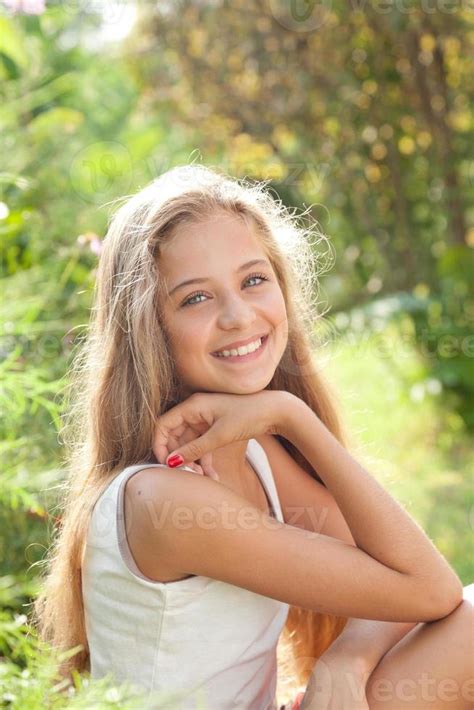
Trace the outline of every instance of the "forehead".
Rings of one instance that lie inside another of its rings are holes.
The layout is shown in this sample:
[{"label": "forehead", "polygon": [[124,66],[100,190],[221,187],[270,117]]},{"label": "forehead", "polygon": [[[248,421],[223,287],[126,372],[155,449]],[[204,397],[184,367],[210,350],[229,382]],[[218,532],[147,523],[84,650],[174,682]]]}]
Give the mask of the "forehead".
[{"label": "forehead", "polygon": [[238,266],[243,260],[266,255],[259,238],[254,224],[251,219],[224,213],[219,213],[201,221],[178,227],[173,235],[160,249],[160,267],[168,275],[178,270],[180,274],[184,274],[190,276],[206,276],[215,267],[222,267],[226,264]]}]

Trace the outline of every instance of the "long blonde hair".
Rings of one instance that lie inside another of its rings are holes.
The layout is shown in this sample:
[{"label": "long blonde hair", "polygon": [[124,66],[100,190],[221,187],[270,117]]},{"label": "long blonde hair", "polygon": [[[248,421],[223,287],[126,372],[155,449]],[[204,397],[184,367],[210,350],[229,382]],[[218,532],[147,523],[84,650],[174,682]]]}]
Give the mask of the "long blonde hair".
[{"label": "long blonde hair", "polygon": [[[89,330],[80,345],[70,372],[68,410],[63,431],[67,454],[60,527],[55,529],[43,576],[41,592],[34,604],[33,620],[41,638],[60,651],[83,647],[61,665],[60,673],[67,678],[73,670],[90,670],[82,593],[81,566],[90,515],[96,501],[113,476],[126,467],[140,461],[157,462],[151,447],[158,417],[179,401],[179,385],[157,305],[163,282],[159,269],[160,248],[181,225],[199,222],[221,210],[252,222],[276,274],[288,309],[288,344],[268,388],[290,391],[307,403],[342,444],[344,438],[333,398],[312,360],[314,322],[323,315],[317,312],[317,276],[326,266],[329,243],[314,225],[305,224],[306,213],[291,212],[269,192],[266,184],[233,179],[218,171],[197,164],[172,168],[122,204],[115,213],[104,240],[98,266]],[[306,685],[313,664],[343,629],[346,619],[291,606],[278,648],[279,678],[289,688]],[[297,462],[317,480],[322,481],[308,462],[290,442],[279,436],[281,442]]]}]

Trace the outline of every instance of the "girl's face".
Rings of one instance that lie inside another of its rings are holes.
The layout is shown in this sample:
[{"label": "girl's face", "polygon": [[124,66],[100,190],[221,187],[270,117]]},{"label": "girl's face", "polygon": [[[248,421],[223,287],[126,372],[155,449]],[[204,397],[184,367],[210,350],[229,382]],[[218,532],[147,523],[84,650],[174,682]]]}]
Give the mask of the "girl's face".
[{"label": "girl's face", "polygon": [[[165,295],[161,304],[164,325],[169,337],[184,398],[195,391],[222,392],[237,394],[250,394],[263,390],[270,382],[287,345],[288,327],[284,299],[272,267],[252,229],[239,217],[221,212],[201,223],[181,227],[169,242],[162,247],[159,259],[159,271],[165,282]],[[250,355],[225,357],[216,355],[216,351],[230,351],[249,343],[261,345]]]}]

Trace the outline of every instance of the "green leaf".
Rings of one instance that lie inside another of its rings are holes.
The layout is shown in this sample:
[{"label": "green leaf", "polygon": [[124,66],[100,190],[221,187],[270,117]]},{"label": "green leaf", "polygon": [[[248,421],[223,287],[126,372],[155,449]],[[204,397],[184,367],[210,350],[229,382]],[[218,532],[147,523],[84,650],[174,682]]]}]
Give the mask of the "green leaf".
[{"label": "green leaf", "polygon": [[16,64],[22,68],[27,67],[27,55],[25,49],[24,39],[22,35],[11,21],[6,16],[0,16],[0,53],[4,54],[12,60]]},{"label": "green leaf", "polygon": [[80,111],[64,107],[56,107],[49,110],[42,112],[38,116],[31,120],[28,126],[28,130],[34,134],[36,138],[40,138],[50,135],[54,135],[56,131],[61,131],[67,133],[74,133],[78,127],[84,120],[84,116]]}]

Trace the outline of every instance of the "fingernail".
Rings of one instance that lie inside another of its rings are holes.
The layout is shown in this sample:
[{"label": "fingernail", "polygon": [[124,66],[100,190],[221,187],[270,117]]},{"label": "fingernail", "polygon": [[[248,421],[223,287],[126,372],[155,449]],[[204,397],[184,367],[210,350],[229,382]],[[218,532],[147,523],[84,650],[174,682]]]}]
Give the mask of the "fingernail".
[{"label": "fingernail", "polygon": [[185,462],[182,456],[178,454],[175,454],[168,459],[167,464],[170,467],[176,467],[181,465]]}]

